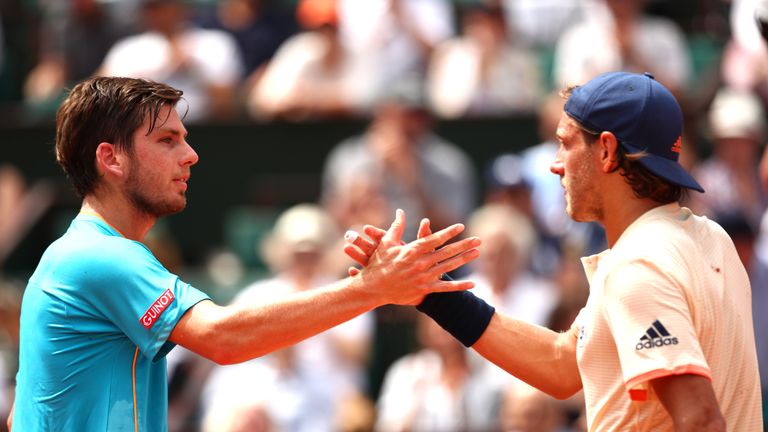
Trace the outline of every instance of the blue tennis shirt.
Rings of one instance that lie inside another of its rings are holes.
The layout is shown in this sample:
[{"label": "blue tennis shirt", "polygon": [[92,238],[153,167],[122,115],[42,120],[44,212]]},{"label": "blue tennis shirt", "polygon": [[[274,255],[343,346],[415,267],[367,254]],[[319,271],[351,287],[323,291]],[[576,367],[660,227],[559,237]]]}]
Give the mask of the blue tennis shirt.
[{"label": "blue tennis shirt", "polygon": [[167,431],[167,384],[165,355],[176,345],[166,340],[176,324],[188,308],[209,297],[165,269],[142,243],[127,239],[96,215],[80,213],[72,222],[67,232],[49,246],[28,283],[22,302],[20,333],[20,353],[13,430],[23,431]]}]

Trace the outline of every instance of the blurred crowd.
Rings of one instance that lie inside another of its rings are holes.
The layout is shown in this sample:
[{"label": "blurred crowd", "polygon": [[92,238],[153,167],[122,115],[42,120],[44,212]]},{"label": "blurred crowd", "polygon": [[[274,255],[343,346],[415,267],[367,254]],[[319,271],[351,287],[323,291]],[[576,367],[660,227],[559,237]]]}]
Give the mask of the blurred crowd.
[{"label": "blurred crowd", "polygon": [[[388,225],[397,207],[406,210],[411,238],[421,217],[430,217],[434,230],[463,221],[469,234],[482,237],[481,258],[453,276],[476,281],[475,293],[506,313],[557,330],[567,330],[588,296],[588,287],[578,258],[605,248],[601,227],[569,220],[558,178],[548,170],[558,146],[553,134],[564,104],[557,91],[609,70],[649,71],[677,95],[687,116],[683,160],[708,193],[689,195],[683,204],[719,222],[730,233],[752,278],[754,316],[765,399],[768,403],[768,225],[768,127],[768,0],[690,2],[639,0],[299,0],[294,2],[261,0],[186,1],[182,0],[37,0],[33,43],[24,44],[7,36],[21,33],[2,16],[0,36],[0,71],[17,67],[19,46],[34,60],[24,75],[17,99],[32,111],[51,114],[72,83],[94,74],[136,76],[165,82],[184,91],[188,123],[239,120],[266,122],[361,118],[367,120],[366,130],[339,143],[322,162],[321,193],[315,202],[297,203],[272,219],[267,233],[253,246],[267,267],[267,275],[238,288],[232,302],[272,299],[313,288],[345,275],[350,262],[341,251],[343,230]],[[170,431],[580,431],[584,429],[580,396],[561,402],[521,383],[468,350],[412,308],[383,307],[293,347],[236,366],[217,366],[177,347],[169,357]],[[540,142],[519,152],[500,154],[484,166],[476,166],[467,150],[436,134],[434,122],[445,119],[529,115],[537,117]],[[53,198],[46,184],[27,182],[16,169],[0,162],[0,277],[6,258]],[[10,285],[0,290],[0,381],[0,416],[8,410],[16,359],[20,287]],[[149,236],[149,245],[171,271],[181,268],[171,240]],[[211,264],[213,274],[237,272],[238,263],[223,258]]]}]

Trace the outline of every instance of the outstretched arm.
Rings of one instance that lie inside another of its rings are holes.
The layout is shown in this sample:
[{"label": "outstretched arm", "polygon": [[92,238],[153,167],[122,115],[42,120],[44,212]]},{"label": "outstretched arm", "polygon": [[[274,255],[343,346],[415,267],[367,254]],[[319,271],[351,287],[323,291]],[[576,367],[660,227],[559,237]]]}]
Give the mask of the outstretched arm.
[{"label": "outstretched arm", "polygon": [[468,238],[437,249],[463,231],[463,226],[458,224],[408,244],[401,244],[406,215],[398,210],[396,219],[369,258],[367,268],[358,274],[325,287],[301,293],[277,302],[265,304],[239,304],[223,307],[208,301],[201,302],[189,309],[176,325],[169,339],[203,356],[223,364],[241,362],[296,343],[379,306],[387,304],[418,304],[427,293],[470,289],[474,285],[470,282],[450,282],[440,280],[440,274],[450,271],[476,258],[479,253],[475,248],[481,243],[478,238]]},{"label": "outstretched arm", "polygon": [[[571,396],[582,388],[582,384],[576,360],[576,345],[578,337],[576,330],[561,333],[495,312],[479,338],[471,347],[481,355],[516,377],[541,390],[557,398],[563,399]],[[344,251],[360,265],[366,265],[372,252],[387,232],[375,227],[366,226],[363,231],[368,238],[353,233],[348,236]],[[464,309],[460,303],[454,310],[467,310],[472,313],[471,303],[483,301],[472,297],[468,293],[458,302],[471,305]],[[465,323],[475,321],[469,316],[443,316],[438,316],[438,322],[446,320]],[[419,238],[430,235],[429,220],[424,219],[419,228]],[[360,270],[352,268],[350,275]],[[434,294],[429,297],[439,297],[443,294]],[[455,301],[450,301],[450,306],[456,306]]]}]

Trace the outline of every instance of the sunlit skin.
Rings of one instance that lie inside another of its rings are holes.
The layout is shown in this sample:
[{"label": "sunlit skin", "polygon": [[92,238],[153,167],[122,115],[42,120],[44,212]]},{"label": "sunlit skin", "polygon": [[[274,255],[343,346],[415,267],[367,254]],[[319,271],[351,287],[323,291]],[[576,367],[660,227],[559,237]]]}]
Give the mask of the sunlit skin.
[{"label": "sunlit skin", "polygon": [[161,109],[154,129],[148,134],[150,122],[149,118],[133,133],[133,148],[129,151],[120,150],[114,143],[101,142],[96,151],[96,165],[101,176],[105,178],[97,187],[95,191],[84,199],[82,211],[99,214],[124,236],[131,239],[141,241],[160,216],[181,212],[186,207],[186,193],[191,167],[200,159],[186,140],[187,132],[175,108],[166,106]]},{"label": "sunlit skin", "polygon": [[571,117],[563,113],[557,128],[556,137],[559,143],[559,148],[555,158],[550,168],[551,172],[560,177],[566,201],[566,210],[570,217],[576,221],[583,222],[604,221],[604,197],[599,186],[596,182],[600,170],[598,162],[599,158],[600,146],[586,142],[579,126]]},{"label": "sunlit skin", "polygon": [[186,140],[187,132],[182,123],[176,110],[166,107],[160,114],[161,120],[167,117],[166,121],[158,125],[149,135],[145,134],[149,126],[147,122],[134,133],[134,148],[128,164],[125,191],[137,209],[157,218],[182,211],[186,205],[187,182],[190,176],[190,167],[198,162],[198,156]]}]

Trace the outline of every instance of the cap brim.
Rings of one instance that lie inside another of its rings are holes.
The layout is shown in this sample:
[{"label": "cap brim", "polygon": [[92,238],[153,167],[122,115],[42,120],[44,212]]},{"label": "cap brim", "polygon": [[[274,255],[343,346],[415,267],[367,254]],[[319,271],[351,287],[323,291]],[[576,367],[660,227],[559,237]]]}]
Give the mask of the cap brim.
[{"label": "cap brim", "polygon": [[654,174],[664,179],[673,184],[686,188],[695,190],[704,194],[704,189],[678,162],[659,156],[648,154],[638,160],[641,164]]}]

